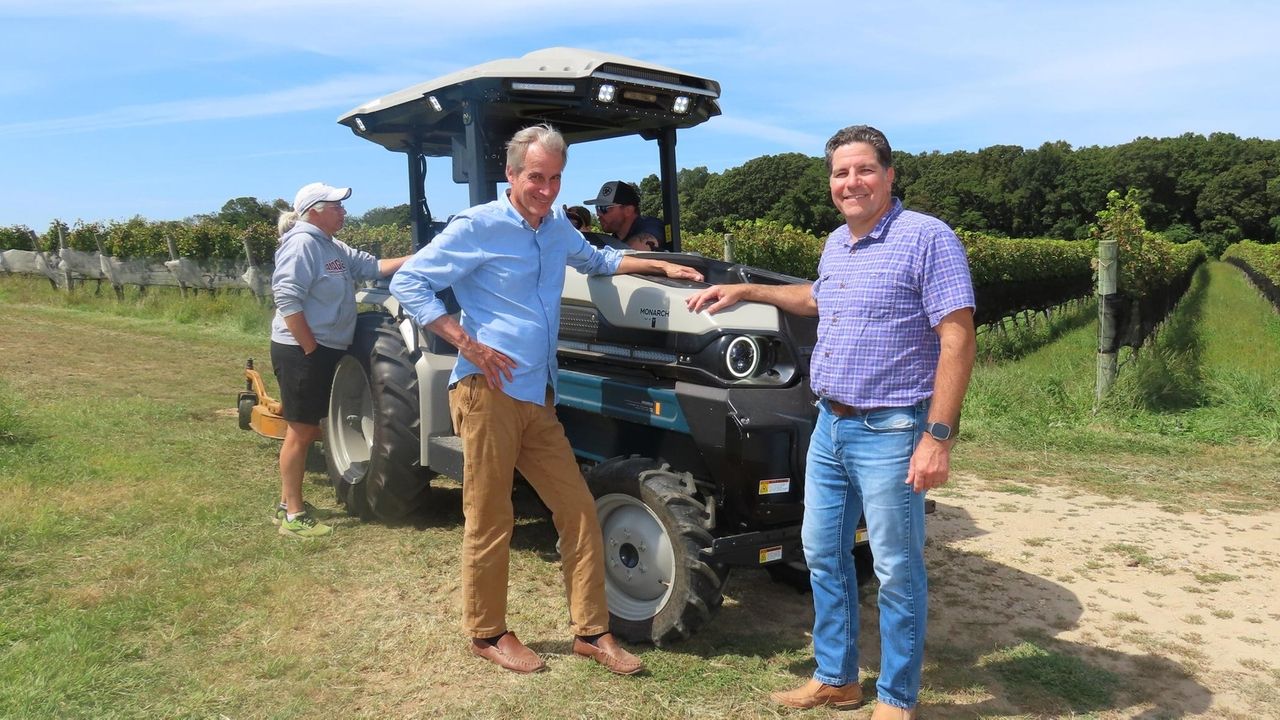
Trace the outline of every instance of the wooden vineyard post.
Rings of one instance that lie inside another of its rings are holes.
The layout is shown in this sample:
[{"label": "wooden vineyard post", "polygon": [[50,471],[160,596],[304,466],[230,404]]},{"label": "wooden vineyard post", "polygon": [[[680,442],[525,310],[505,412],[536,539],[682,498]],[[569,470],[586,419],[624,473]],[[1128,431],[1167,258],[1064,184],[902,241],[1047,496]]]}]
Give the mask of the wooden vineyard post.
[{"label": "wooden vineyard post", "polygon": [[250,286],[250,290],[260,304],[265,304],[266,298],[260,293],[259,286],[259,271],[256,265],[249,239],[246,235],[241,239],[248,263],[248,267],[245,274],[246,283]]},{"label": "wooden vineyard post", "polygon": [[107,255],[100,235],[95,232],[94,237],[98,251],[101,265],[103,270],[114,290],[118,301],[124,301],[123,285],[118,280],[112,268],[110,259]]},{"label": "wooden vineyard post", "polygon": [[1113,298],[1117,292],[1118,282],[1118,246],[1116,241],[1104,239],[1099,242],[1098,286],[1099,338],[1095,395],[1095,413],[1114,382],[1117,371],[1116,325]]},{"label": "wooden vineyard post", "polygon": [[[167,247],[171,262],[179,262],[179,257],[176,247],[176,243],[171,236],[166,236]],[[174,272],[180,292],[181,297],[187,297],[187,288],[182,276],[181,265]]]},{"label": "wooden vineyard post", "polygon": [[73,289],[73,279],[66,251],[66,241],[61,223],[56,224],[58,240],[58,255],[62,262],[64,285],[69,293]]},{"label": "wooden vineyard post", "polygon": [[[35,232],[28,229],[27,233],[31,242],[34,251],[39,259],[44,255],[40,247],[37,236]],[[54,277],[50,274],[46,273],[46,276],[54,290],[58,289],[57,283]],[[38,258],[36,262],[40,262]]]}]

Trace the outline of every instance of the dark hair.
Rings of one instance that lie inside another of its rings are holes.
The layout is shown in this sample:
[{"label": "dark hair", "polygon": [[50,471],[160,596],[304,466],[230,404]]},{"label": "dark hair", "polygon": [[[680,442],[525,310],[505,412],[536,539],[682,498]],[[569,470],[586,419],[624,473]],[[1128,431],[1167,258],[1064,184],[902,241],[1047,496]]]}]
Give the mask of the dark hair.
[{"label": "dark hair", "polygon": [[566,205],[564,209],[566,215],[575,226],[579,229],[590,228],[591,224],[591,213],[587,208],[580,206],[573,206],[571,207]]},{"label": "dark hair", "polygon": [[875,128],[867,125],[854,125],[842,129],[835,133],[827,142],[825,148],[825,160],[828,173],[832,168],[832,160],[834,152],[839,148],[854,143],[865,143],[869,145],[875,150],[878,163],[885,169],[892,167],[892,150],[888,141],[884,134]]}]

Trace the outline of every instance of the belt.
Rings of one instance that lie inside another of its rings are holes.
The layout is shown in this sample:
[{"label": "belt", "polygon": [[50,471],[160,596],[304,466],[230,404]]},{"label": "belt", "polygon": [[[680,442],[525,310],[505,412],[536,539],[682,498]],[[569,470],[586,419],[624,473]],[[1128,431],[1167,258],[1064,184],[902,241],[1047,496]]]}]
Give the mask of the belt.
[{"label": "belt", "polygon": [[830,411],[836,416],[844,418],[865,415],[884,408],[881,407],[871,407],[863,408],[851,406],[828,398],[824,398]]}]

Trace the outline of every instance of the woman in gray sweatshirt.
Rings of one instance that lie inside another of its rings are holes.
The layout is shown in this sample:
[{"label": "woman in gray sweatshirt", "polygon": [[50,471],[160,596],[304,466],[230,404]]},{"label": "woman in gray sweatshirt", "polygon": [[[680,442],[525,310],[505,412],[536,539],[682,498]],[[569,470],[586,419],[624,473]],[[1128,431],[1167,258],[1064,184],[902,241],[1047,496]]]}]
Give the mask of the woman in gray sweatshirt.
[{"label": "woman in gray sweatshirt", "polygon": [[350,197],[351,188],[338,188],[316,182],[299,189],[291,211],[282,212],[278,225],[281,235],[275,257],[272,287],[276,311],[271,330],[271,360],[280,389],[283,416],[287,427],[279,455],[281,495],[274,514],[280,534],[297,539],[328,535],[332,529],[311,517],[302,499],[302,487],[306,456],[310,445],[321,437],[320,422],[327,412],[334,370],[353,339],[357,313],[354,292],[357,283],[393,274],[408,258],[381,259],[351,247],[334,237],[344,224],[346,212],[341,202]]}]

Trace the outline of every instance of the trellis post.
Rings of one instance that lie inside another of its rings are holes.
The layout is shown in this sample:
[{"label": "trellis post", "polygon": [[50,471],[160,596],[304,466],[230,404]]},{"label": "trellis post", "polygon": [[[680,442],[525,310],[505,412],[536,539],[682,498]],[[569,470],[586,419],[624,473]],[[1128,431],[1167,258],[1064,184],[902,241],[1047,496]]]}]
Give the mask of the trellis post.
[{"label": "trellis post", "polygon": [[111,266],[111,261],[106,252],[100,235],[96,232],[93,233],[99,255],[99,259],[104,272],[112,286],[118,301],[124,301],[124,296],[123,286],[118,280]]},{"label": "trellis post", "polygon": [[[166,243],[171,262],[179,262],[179,256],[176,248],[176,244],[172,236],[166,235]],[[180,265],[174,272],[181,295],[184,299],[187,295],[187,288],[182,276],[182,269]]]},{"label": "trellis post", "polygon": [[1104,239],[1099,241],[1099,257],[1097,289],[1098,297],[1099,331],[1095,396],[1095,413],[1114,382],[1117,371],[1117,353],[1116,338],[1117,332],[1113,300],[1118,288],[1118,246],[1115,240]]}]

